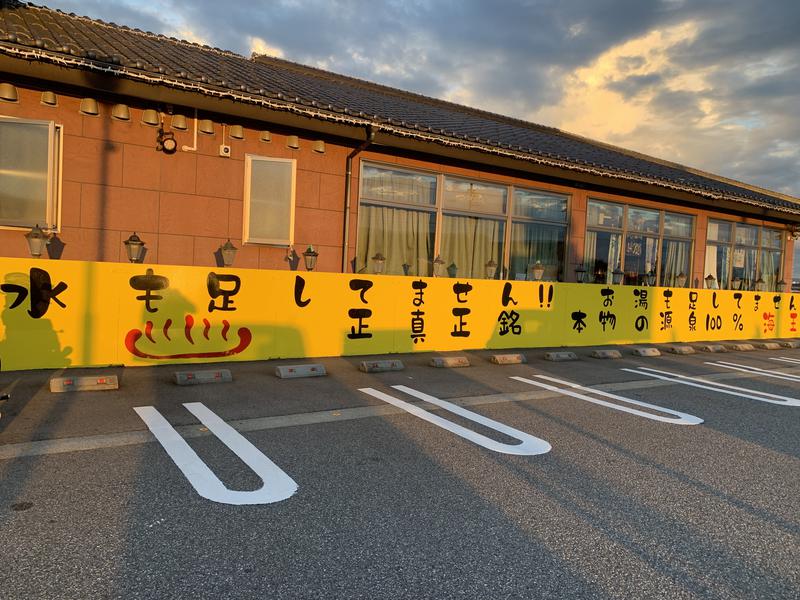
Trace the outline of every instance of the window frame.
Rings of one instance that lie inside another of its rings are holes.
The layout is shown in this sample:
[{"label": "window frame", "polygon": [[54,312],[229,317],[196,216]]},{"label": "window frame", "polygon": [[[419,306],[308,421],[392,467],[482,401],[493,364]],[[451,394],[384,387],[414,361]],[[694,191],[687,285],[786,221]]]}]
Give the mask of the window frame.
[{"label": "window frame", "polygon": [[37,225],[47,231],[58,233],[61,229],[63,154],[63,140],[64,136],[63,125],[51,120],[41,120],[21,118],[5,115],[0,115],[0,122],[4,121],[17,123],[48,126],[48,162],[47,185],[44,221],[27,225],[13,225],[0,222],[0,230],[12,230],[17,231],[28,230]]},{"label": "window frame", "polygon": [[[245,156],[244,175],[242,243],[250,245],[267,245],[283,247],[291,247],[294,243],[297,178],[297,160],[293,158],[278,158],[248,153]],[[291,165],[291,183],[288,234],[288,238],[260,238],[250,235],[252,178],[252,166],[254,161],[276,163],[287,163]]]},{"label": "window frame", "polygon": [[[762,259],[764,251],[778,251],[780,255],[780,266],[777,277],[780,277],[784,269],[786,242],[784,234],[779,236],[780,247],[764,246],[764,229],[776,231],[782,234],[782,229],[768,225],[748,223],[714,217],[710,217],[707,221],[706,230],[706,249],[710,246],[728,246],[731,258],[728,265],[726,274],[727,288],[722,288],[717,280],[718,289],[732,289],[734,262],[733,258],[736,249],[741,248],[745,250],[755,250],[756,258],[756,267],[753,282],[757,282],[760,278],[764,281]],[[730,242],[721,242],[708,239],[708,228],[712,222],[725,223],[731,226]],[[737,227],[741,226],[756,227],[758,231],[756,245],[736,242]],[[702,270],[706,271],[705,261]]]}]

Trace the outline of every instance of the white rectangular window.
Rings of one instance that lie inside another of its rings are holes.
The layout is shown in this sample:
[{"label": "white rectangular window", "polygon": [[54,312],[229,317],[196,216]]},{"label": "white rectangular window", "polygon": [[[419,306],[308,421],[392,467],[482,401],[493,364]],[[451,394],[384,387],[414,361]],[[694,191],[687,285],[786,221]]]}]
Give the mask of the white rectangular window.
[{"label": "white rectangular window", "polygon": [[60,169],[61,129],[52,122],[0,117],[0,226],[32,228],[35,224],[47,229],[57,228]]},{"label": "white rectangular window", "polygon": [[292,159],[276,159],[247,154],[245,158],[244,211],[244,226],[243,239],[244,243],[255,243],[287,246],[293,244],[296,168],[296,161]]}]

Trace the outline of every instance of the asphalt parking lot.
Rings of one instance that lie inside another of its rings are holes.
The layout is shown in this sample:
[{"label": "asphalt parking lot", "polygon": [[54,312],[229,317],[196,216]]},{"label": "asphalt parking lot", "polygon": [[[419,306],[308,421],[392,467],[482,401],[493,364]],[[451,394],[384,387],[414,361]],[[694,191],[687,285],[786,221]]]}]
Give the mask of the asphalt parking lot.
[{"label": "asphalt parking lot", "polygon": [[547,362],[541,350],[524,350],[528,364],[494,365],[487,352],[469,352],[470,368],[435,369],[427,365],[432,355],[402,356],[404,371],[369,374],[356,369],[361,357],[322,359],[329,376],[304,379],[276,379],[274,367],[303,360],[228,364],[233,383],[180,387],[171,382],[176,367],[69,371],[70,375],[114,372],[120,379],[119,391],[52,394],[47,385],[53,371],[0,373],[0,392],[11,393],[0,420],[0,588],[8,598],[255,598],[791,598],[800,590],[800,390],[800,349],[642,358],[623,350],[622,360],[592,359],[589,349],[576,349],[577,362]]}]

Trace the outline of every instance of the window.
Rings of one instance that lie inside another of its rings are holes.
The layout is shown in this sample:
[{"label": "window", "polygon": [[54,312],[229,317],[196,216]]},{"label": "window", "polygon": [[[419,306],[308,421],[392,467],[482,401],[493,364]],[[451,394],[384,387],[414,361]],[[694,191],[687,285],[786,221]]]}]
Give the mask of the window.
[{"label": "window", "polygon": [[293,244],[296,163],[295,159],[274,159],[247,154],[245,158],[244,211],[244,225],[243,242],[249,243],[269,244],[287,246]]},{"label": "window", "polygon": [[533,279],[532,269],[538,261],[544,268],[542,279],[554,281],[563,279],[563,270],[566,244],[567,196],[539,191],[523,189],[515,189],[513,199],[509,279]]},{"label": "window", "polygon": [[622,283],[632,285],[646,285],[651,284],[669,286],[685,285],[690,273],[694,220],[692,216],[589,199],[588,203],[584,266],[594,282],[609,284],[613,282],[613,272],[618,269],[623,272]]},{"label": "window", "polygon": [[782,263],[782,238],[780,230],[761,227],[753,225],[710,219],[708,224],[705,263],[706,278],[713,277],[707,284],[718,288],[752,290],[759,288],[767,290],[776,290]]},{"label": "window", "polygon": [[58,202],[60,185],[61,128],[52,122],[28,120],[0,117],[0,225],[29,228],[37,224],[45,228],[57,229]]},{"label": "window", "polygon": [[[377,266],[371,258],[379,254],[385,258],[384,273],[420,276],[438,275],[465,278],[492,278],[526,279],[537,260],[544,266],[544,279],[555,280],[563,275],[568,196],[463,178],[363,163],[362,168],[357,251],[355,268],[357,272],[373,272]],[[435,257],[440,257],[443,264],[437,261],[437,273],[433,273]]]}]

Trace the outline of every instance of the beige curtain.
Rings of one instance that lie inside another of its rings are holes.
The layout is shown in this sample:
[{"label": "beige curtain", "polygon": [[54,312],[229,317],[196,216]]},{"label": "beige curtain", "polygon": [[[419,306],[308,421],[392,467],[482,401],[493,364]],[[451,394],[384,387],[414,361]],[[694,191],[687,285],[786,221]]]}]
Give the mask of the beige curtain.
[{"label": "beige curtain", "polygon": [[435,214],[428,212],[362,204],[360,208],[358,235],[358,243],[355,270],[360,273],[373,273],[375,265],[371,258],[380,252],[386,259],[384,274],[404,275],[403,263],[408,265],[408,274],[415,276],[427,276],[431,275],[432,255],[434,240]]},{"label": "beige curtain", "polygon": [[486,265],[491,259],[501,266],[503,261],[503,245],[504,223],[493,219],[450,215],[444,215],[440,249],[440,253],[451,275],[461,278],[486,278]]}]

